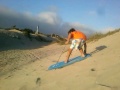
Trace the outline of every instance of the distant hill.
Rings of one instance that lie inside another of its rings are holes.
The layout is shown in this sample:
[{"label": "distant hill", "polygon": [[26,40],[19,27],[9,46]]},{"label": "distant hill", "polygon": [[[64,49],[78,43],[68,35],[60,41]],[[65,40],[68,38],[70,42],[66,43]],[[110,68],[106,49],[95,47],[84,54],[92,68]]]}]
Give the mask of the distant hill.
[{"label": "distant hill", "polygon": [[26,31],[22,31],[14,29],[10,30],[8,30],[0,29],[0,50],[5,49],[9,48],[8,49],[16,48],[20,49],[18,48],[24,48],[28,46],[29,45],[36,46],[36,44],[39,48],[40,45],[38,44],[47,43],[51,44],[49,43],[56,43],[54,42],[59,43],[66,41],[65,40],[65,39],[59,36],[54,34],[54,36],[52,35],[38,34],[30,33]]}]

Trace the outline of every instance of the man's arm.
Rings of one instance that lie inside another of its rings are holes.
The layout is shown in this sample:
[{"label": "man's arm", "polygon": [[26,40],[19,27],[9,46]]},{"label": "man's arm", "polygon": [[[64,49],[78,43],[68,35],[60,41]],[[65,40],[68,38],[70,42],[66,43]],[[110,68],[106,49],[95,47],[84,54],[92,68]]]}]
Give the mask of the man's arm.
[{"label": "man's arm", "polygon": [[71,34],[70,32],[67,38],[67,42],[66,40],[65,44],[68,44],[71,38]]}]

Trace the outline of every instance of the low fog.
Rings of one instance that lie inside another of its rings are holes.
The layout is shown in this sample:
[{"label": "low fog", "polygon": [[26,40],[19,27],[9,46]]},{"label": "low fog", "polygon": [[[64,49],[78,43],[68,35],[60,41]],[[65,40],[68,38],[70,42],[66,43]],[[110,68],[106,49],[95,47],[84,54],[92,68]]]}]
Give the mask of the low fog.
[{"label": "low fog", "polygon": [[74,28],[79,30],[83,32],[87,35],[89,36],[90,35],[94,33],[94,30],[85,25],[83,25],[77,22],[65,22],[60,15],[57,14],[57,12],[51,11],[45,11],[40,13],[36,15],[31,14],[33,13],[25,12],[24,13],[18,12],[17,11],[4,7],[0,6],[0,27],[2,28],[11,27],[15,25],[16,25],[17,28],[21,28],[21,29],[25,28],[29,28],[33,30],[36,30],[38,25],[39,27],[39,32],[46,34],[53,34],[53,33],[66,37],[67,35],[67,33],[70,28]]}]

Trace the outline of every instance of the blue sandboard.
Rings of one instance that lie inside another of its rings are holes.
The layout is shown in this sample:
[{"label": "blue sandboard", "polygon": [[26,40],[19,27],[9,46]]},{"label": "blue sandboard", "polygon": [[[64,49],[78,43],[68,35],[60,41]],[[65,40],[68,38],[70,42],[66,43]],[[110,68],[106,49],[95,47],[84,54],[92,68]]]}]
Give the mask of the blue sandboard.
[{"label": "blue sandboard", "polygon": [[51,65],[48,69],[49,70],[60,68],[67,66],[74,63],[85,59],[91,56],[90,54],[86,54],[84,58],[83,58],[79,56],[76,57],[68,60],[70,61],[66,63],[64,63],[64,61],[56,63],[56,64]]}]

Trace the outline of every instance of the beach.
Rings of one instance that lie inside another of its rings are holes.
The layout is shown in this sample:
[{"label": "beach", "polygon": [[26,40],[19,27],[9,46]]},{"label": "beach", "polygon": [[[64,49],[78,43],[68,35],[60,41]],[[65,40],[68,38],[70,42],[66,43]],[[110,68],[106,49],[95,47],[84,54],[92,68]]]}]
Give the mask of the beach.
[{"label": "beach", "polygon": [[[62,45],[55,43],[43,42],[39,42],[35,40],[30,41],[29,39],[22,37],[20,38],[22,39],[16,39],[10,38],[6,42],[1,42],[0,56],[0,90],[120,90],[120,37],[120,32],[117,32],[116,34],[110,35],[98,40],[99,41],[94,41],[87,44],[87,53],[91,54],[91,57],[87,58],[84,60],[75,63],[65,67],[59,69],[49,70],[48,69],[49,66],[58,62],[64,61],[66,57],[67,51],[69,47],[69,45]],[[74,50],[69,58],[73,58],[80,55],[79,51],[78,50]],[[1,38],[1,41],[5,40],[7,39]],[[9,45],[7,44],[10,43]]]}]

